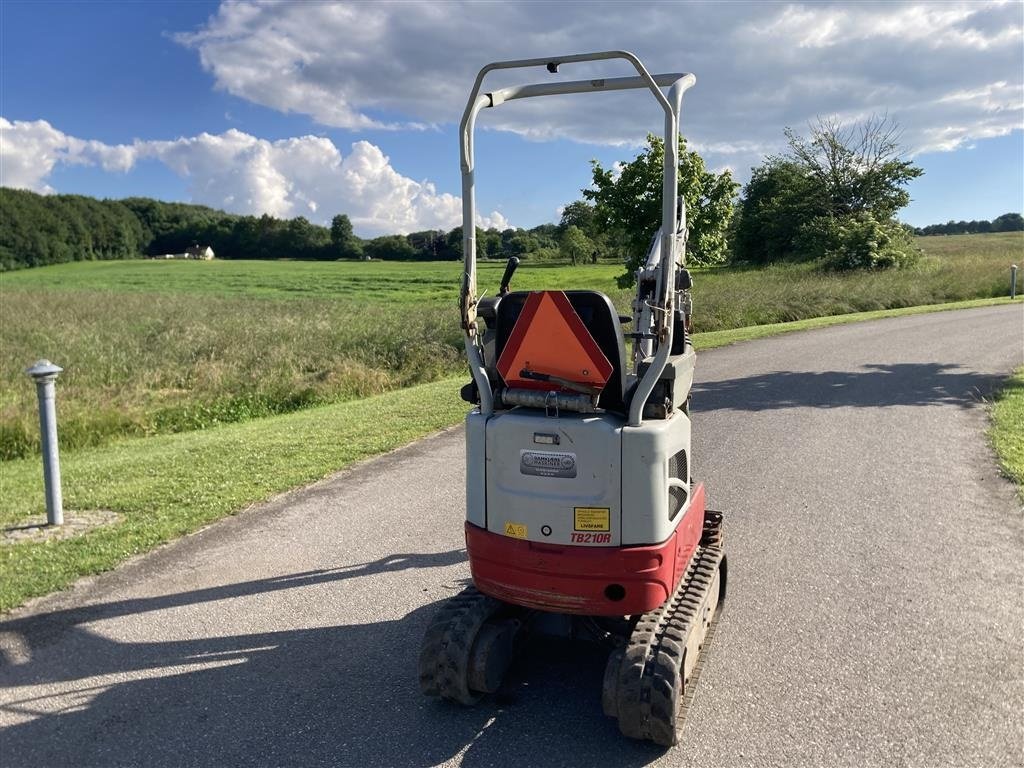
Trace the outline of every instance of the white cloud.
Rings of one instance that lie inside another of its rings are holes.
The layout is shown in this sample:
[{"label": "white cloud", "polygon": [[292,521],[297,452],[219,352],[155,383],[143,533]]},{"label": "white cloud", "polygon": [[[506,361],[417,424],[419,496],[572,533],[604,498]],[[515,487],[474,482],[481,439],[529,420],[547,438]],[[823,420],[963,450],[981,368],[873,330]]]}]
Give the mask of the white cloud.
[{"label": "white cloud", "polygon": [[53,191],[44,181],[57,163],[66,157],[67,143],[63,134],[55,130],[44,121],[12,123],[0,117],[0,170],[4,186],[33,189],[46,192]]},{"label": "white cloud", "polygon": [[[229,0],[199,29],[176,38],[195,52],[219,89],[278,111],[305,114],[324,125],[353,130],[404,130],[457,123],[477,69],[488,61],[619,47],[636,51],[654,71],[693,70],[699,78],[684,107],[683,132],[712,168],[732,168],[742,175],[766,154],[784,149],[783,127],[802,129],[820,115],[853,120],[884,112],[902,125],[904,146],[913,154],[969,148],[976,140],[1006,135],[1024,125],[1024,35],[1019,2],[745,3],[600,4],[600,12],[581,13],[579,5],[548,3],[257,3]],[[59,165],[88,164],[123,173],[143,158],[157,159],[187,180],[192,200],[234,211],[325,220],[340,210],[349,214],[361,235],[455,226],[461,219],[460,197],[400,173],[374,143],[356,140],[348,149],[316,135],[269,141],[239,130],[176,139],[112,145],[67,135],[44,121],[0,123],[0,183],[50,192],[50,176]],[[634,91],[595,98],[576,96],[514,102],[480,116],[480,129],[513,131],[534,141],[561,137],[607,145],[634,145],[661,128],[661,112],[646,93]],[[563,67],[559,74],[497,72],[488,78],[487,89],[530,80],[551,81],[628,73],[624,61]],[[507,226],[498,211],[479,217],[481,226]]]},{"label": "white cloud", "polygon": [[[395,128],[457,122],[476,71],[486,61],[621,47],[636,51],[656,71],[695,70],[699,82],[688,98],[683,131],[712,155],[709,162],[753,163],[765,152],[781,149],[783,126],[802,127],[819,115],[887,113],[904,125],[906,145],[915,152],[951,149],[984,136],[1003,135],[1021,127],[1024,59],[1020,5],[1007,2],[775,4],[762,3],[602,4],[598,13],[583,13],[573,4],[447,2],[443,3],[225,3],[201,30],[176,38],[195,50],[221,90],[281,111],[305,113],[322,124],[349,129]],[[633,144],[661,126],[658,109],[644,93],[612,95],[603,100],[570,97],[513,103],[481,118],[481,126],[513,131],[537,141],[562,136],[603,144]],[[564,67],[560,75],[499,73],[486,81],[497,86],[524,79],[568,79],[624,72],[626,63]],[[984,99],[951,99],[952,94],[976,92],[992,83],[1004,83],[1000,111],[992,112]]]},{"label": "white cloud", "polygon": [[58,164],[77,165],[98,165],[108,171],[125,171],[133,166],[137,148],[126,145],[108,145],[95,141],[85,141],[69,136],[54,128],[44,120],[11,122],[0,116],[0,176],[3,186],[30,189],[41,192],[53,192],[46,180]]},{"label": "white cloud", "polygon": [[484,229],[495,229],[503,231],[511,226],[507,218],[498,211],[495,211],[486,216],[477,214],[476,221],[477,225]]},{"label": "white cloud", "polygon": [[[238,213],[294,217],[299,215],[323,223],[337,213],[348,213],[358,234],[369,236],[437,228],[448,229],[461,224],[461,197],[438,192],[431,182],[418,182],[397,172],[381,149],[366,141],[356,141],[346,157],[329,138],[307,136],[270,141],[233,129],[217,135],[207,133],[171,141],[137,141],[130,145],[111,145],[69,136],[42,120],[30,122],[0,120],[0,185],[52,192],[47,180],[58,163],[96,165],[108,171],[129,171],[140,158],[156,158],[188,182],[191,201]],[[508,221],[497,211],[477,218],[482,226],[508,227]]]},{"label": "white cloud", "polygon": [[[888,39],[900,42],[920,42],[931,48],[965,48],[984,49],[1008,43],[1020,38],[1020,28],[1004,27],[992,33],[976,28],[970,20],[984,7],[980,4],[932,4],[915,3],[902,5],[845,7],[789,5],[771,22],[758,28],[747,28],[748,32],[796,43],[799,48],[825,48],[863,41],[869,42]],[[990,8],[1000,3],[988,3]]]}]

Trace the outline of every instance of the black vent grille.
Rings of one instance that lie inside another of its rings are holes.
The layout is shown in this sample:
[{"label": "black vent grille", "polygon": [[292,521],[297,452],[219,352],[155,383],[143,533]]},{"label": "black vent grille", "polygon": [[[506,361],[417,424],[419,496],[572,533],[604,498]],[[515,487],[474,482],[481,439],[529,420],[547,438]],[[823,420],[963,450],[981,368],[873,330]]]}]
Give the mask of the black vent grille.
[{"label": "black vent grille", "polygon": [[[679,452],[670,458],[668,468],[669,477],[677,478],[689,484],[689,478],[687,454],[685,450]],[[674,519],[686,503],[688,496],[685,490],[671,486],[669,490],[670,503],[669,510],[669,520]]]}]

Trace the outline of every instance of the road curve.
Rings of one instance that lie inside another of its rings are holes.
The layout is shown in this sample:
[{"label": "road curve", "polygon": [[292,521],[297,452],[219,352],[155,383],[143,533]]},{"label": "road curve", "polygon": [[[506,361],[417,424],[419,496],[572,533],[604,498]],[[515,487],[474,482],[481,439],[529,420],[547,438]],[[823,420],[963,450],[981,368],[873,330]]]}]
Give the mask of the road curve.
[{"label": "road curve", "polygon": [[680,748],[667,751],[623,740],[599,707],[603,657],[588,648],[559,643],[529,648],[501,698],[467,710],[421,698],[415,674],[419,638],[437,603],[461,588],[469,575],[461,540],[463,450],[460,430],[443,433],[257,508],[10,615],[0,625],[0,761],[5,766],[219,765],[382,766],[727,766],[1001,766],[1024,765],[1024,525],[1013,487],[999,475],[985,437],[985,397],[1011,369],[1024,363],[1024,307],[1015,305],[887,319],[783,336],[701,353],[694,393],[695,474],[706,483],[712,506],[725,511],[730,577],[728,602]]}]

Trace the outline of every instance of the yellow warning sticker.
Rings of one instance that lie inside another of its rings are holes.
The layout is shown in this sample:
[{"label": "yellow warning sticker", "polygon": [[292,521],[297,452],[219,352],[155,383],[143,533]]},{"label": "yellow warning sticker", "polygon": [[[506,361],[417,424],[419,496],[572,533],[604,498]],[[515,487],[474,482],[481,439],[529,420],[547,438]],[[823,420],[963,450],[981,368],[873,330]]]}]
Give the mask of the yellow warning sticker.
[{"label": "yellow warning sticker", "polygon": [[507,536],[520,539],[527,539],[527,528],[526,524],[505,521],[504,534]]},{"label": "yellow warning sticker", "polygon": [[579,531],[593,531],[606,532],[610,531],[610,508],[574,507],[574,530]]}]

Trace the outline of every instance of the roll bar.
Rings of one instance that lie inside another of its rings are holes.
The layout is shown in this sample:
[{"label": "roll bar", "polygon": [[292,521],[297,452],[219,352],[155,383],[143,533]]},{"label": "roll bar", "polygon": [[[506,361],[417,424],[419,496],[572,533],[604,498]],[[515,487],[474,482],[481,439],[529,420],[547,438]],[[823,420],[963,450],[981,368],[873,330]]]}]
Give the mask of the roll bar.
[{"label": "roll bar", "polygon": [[[678,168],[678,129],[683,93],[696,82],[695,76],[686,72],[651,75],[635,55],[626,51],[606,51],[555,57],[494,62],[483,67],[477,76],[460,123],[460,147],[462,179],[464,271],[460,295],[460,312],[468,360],[480,395],[480,411],[485,415],[493,414],[493,397],[481,353],[475,338],[477,311],[474,154],[474,134],[477,115],[483,109],[496,107],[511,100],[541,96],[648,88],[665,112],[665,145],[661,239],[661,259],[656,292],[656,329],[658,346],[653,362],[639,382],[630,407],[629,424],[636,427],[641,423],[643,406],[664,368],[672,345],[676,251]],[[620,77],[515,86],[481,94],[483,79],[493,70],[544,67],[554,74],[562,64],[605,60],[623,59],[631,63],[639,75],[632,77]],[[669,86],[668,97],[662,90]]]}]

